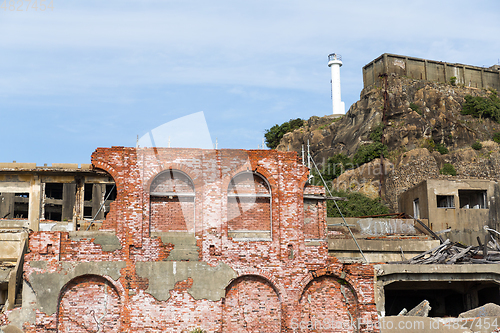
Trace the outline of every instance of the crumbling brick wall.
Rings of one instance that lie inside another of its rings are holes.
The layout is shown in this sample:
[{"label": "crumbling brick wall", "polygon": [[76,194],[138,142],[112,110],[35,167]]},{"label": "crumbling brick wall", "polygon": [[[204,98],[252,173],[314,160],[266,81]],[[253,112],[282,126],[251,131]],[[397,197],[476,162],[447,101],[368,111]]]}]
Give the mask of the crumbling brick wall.
[{"label": "crumbling brick wall", "polygon": [[[362,321],[359,332],[378,332],[366,323],[377,324],[377,318],[374,300],[374,274],[372,265],[358,264],[343,264],[328,255],[327,249],[324,201],[319,201],[308,212],[304,212],[304,190],[311,194],[324,194],[321,188],[305,188],[309,170],[297,162],[296,154],[263,150],[142,149],[114,147],[97,149],[92,156],[93,165],[108,172],[115,180],[119,192],[100,231],[95,233],[37,232],[30,235],[30,253],[26,255],[25,278],[32,288],[36,302],[24,305],[36,312],[36,321],[24,323],[25,332],[47,332],[54,331],[89,332],[104,328],[106,332],[186,332],[199,327],[211,332],[298,332],[336,332],[357,331],[357,322]],[[184,209],[155,209],[156,192],[174,192],[168,186],[159,191],[155,178],[168,170],[176,170],[187,176],[193,187],[183,188],[194,192],[192,215],[184,214]],[[239,223],[236,228],[267,232],[262,237],[244,236],[231,238],[235,212],[228,197],[235,180],[242,174],[252,175],[251,182],[240,182],[240,190],[253,187],[262,195],[269,192],[269,196],[245,196],[256,200],[245,208],[236,201]],[[349,330],[327,326],[332,318],[346,326]],[[178,221],[192,221],[192,228],[178,228]],[[304,215],[314,227],[310,229],[304,224]],[[308,327],[312,323],[322,322],[324,326]],[[182,211],[183,217],[174,216]]]}]

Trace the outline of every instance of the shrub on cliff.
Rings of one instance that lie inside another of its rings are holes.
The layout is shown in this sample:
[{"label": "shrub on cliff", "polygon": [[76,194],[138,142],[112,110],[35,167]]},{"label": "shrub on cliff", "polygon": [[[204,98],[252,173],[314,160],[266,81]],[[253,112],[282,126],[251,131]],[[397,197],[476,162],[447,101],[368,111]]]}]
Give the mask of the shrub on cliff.
[{"label": "shrub on cliff", "polygon": [[443,167],[444,168],[441,168],[439,172],[444,175],[449,175],[456,176],[456,171],[453,165],[448,163],[445,163]]},{"label": "shrub on cliff", "polygon": [[481,143],[482,142],[477,141],[473,143],[471,147],[475,150],[481,150],[483,147]]},{"label": "shrub on cliff", "polygon": [[466,95],[465,97],[465,103],[463,104],[461,113],[465,115],[471,115],[478,118],[489,118],[497,122],[500,122],[500,99],[498,96],[496,91],[492,89],[490,94],[486,97]]},{"label": "shrub on cliff", "polygon": [[365,163],[367,163],[377,158],[382,154],[387,156],[388,151],[388,147],[380,142],[372,142],[374,143],[367,144],[360,146],[356,152],[353,157],[353,163],[359,166]]},{"label": "shrub on cliff", "polygon": [[492,140],[497,143],[500,144],[500,132],[497,132],[493,134]]},{"label": "shrub on cliff", "polygon": [[435,145],[435,149],[442,155],[447,154],[449,152],[448,148],[443,144],[439,143]]},{"label": "shrub on cliff", "polygon": [[[332,196],[346,197],[349,201],[336,201],[344,217],[355,217],[373,215],[385,214],[389,213],[389,210],[380,199],[372,199],[362,193],[356,192],[336,191],[332,191]],[[332,200],[328,200],[327,205],[327,215],[330,217],[340,217],[340,214],[337,209],[334,202]]]},{"label": "shrub on cliff", "polygon": [[[325,181],[331,181],[338,177],[347,170],[355,168],[351,159],[344,154],[340,153],[332,156],[327,159],[327,161],[320,171],[322,176]],[[320,180],[319,176],[317,176],[317,172],[313,169],[313,174],[316,180]]]},{"label": "shrub on cliff", "polygon": [[270,128],[265,130],[265,141],[268,148],[275,149],[279,145],[280,141],[286,133],[290,132],[303,126],[303,121],[300,117],[295,119],[292,119],[280,125],[276,125]]}]

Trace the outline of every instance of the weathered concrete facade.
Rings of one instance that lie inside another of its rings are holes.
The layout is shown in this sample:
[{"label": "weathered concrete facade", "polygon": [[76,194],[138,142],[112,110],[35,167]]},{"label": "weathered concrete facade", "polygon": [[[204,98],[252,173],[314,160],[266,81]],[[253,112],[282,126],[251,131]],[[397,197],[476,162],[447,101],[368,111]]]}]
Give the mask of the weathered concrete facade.
[{"label": "weathered concrete facade", "polygon": [[93,166],[110,174],[116,183],[117,195],[100,230],[91,232],[38,231],[30,234],[30,252],[25,256],[24,273],[23,307],[7,313],[0,324],[21,327],[27,332],[85,332],[89,331],[124,332],[187,332],[198,327],[211,332],[274,332],[311,331],[310,325],[318,332],[378,332],[372,325],[378,322],[374,298],[374,271],[371,265],[357,263],[345,264],[328,255],[325,201],[323,189],[307,186],[308,170],[297,162],[297,154],[260,150],[141,149],[114,147],[97,149],[92,156]]},{"label": "weathered concrete facade", "polygon": [[364,88],[374,85],[380,84],[379,76],[383,74],[404,76],[412,79],[423,80],[445,83],[449,83],[452,76],[456,78],[456,84],[461,84],[469,87],[483,89],[492,88],[496,90],[500,90],[500,71],[497,65],[488,68],[430,60],[404,56],[385,53],[363,67],[363,78]]},{"label": "weathered concrete facade", "polygon": [[15,221],[25,227],[35,231],[41,230],[46,231],[72,231],[87,227],[89,220],[100,221],[104,219],[109,209],[109,203],[117,196],[113,188],[114,182],[107,172],[93,170],[91,164],[71,164],[55,163],[50,166],[37,166],[33,163],[0,163],[0,220],[2,224]]},{"label": "weathered concrete facade", "polygon": [[398,197],[399,211],[412,215],[417,218],[425,219],[432,230],[437,231],[451,229],[445,236],[452,241],[461,242],[469,245],[477,244],[477,237],[483,240],[487,232],[483,229],[485,225],[495,229],[499,229],[500,214],[498,206],[498,197],[500,190],[498,183],[492,180],[467,179],[457,180],[428,179],[409,189]]}]

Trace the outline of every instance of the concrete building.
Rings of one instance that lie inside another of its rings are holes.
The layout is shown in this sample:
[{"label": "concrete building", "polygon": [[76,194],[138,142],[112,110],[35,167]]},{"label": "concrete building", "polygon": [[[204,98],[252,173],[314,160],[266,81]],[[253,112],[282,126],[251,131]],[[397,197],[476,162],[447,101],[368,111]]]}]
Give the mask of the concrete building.
[{"label": "concrete building", "polygon": [[87,225],[91,219],[100,223],[109,211],[109,206],[116,196],[116,190],[111,176],[105,172],[95,170],[88,164],[82,164],[79,168],[78,164],[53,164],[49,167],[45,166],[37,166],[33,163],[0,163],[0,222],[15,221],[24,227],[35,231],[42,230],[46,231],[55,230],[74,231]]},{"label": "concrete building", "polygon": [[445,237],[453,241],[476,246],[478,237],[483,241],[488,232],[484,230],[484,225],[497,230],[500,229],[500,216],[498,199],[500,191],[498,182],[491,180],[448,180],[428,179],[409,189],[400,195],[398,199],[399,211],[427,221],[428,227],[435,231],[440,231],[450,229],[450,231],[445,233]]},{"label": "concrete building", "polygon": [[445,83],[450,83],[453,76],[455,84],[473,88],[484,89],[492,88],[500,92],[500,67],[497,65],[487,68],[475,66],[431,60],[385,53],[363,67],[363,80],[364,88],[374,85],[382,86],[382,82],[378,79],[382,74],[404,76],[413,79]]},{"label": "concrete building", "polygon": [[24,256],[28,249],[28,236],[30,231],[73,231],[99,228],[109,211],[110,203],[116,198],[116,190],[111,176],[105,172],[91,169],[91,165],[61,164],[54,164],[50,167],[27,163],[0,163],[0,304],[9,309],[21,306],[22,280]]}]

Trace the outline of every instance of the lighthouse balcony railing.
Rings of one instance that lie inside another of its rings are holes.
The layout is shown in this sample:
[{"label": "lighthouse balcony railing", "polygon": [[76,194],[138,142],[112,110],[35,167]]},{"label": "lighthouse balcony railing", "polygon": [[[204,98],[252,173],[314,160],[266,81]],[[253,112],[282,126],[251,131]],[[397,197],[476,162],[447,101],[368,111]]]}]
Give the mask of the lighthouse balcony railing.
[{"label": "lighthouse balcony railing", "polygon": [[333,53],[328,56],[328,60],[330,61],[334,61],[337,60],[342,61],[342,56],[338,54]]}]

